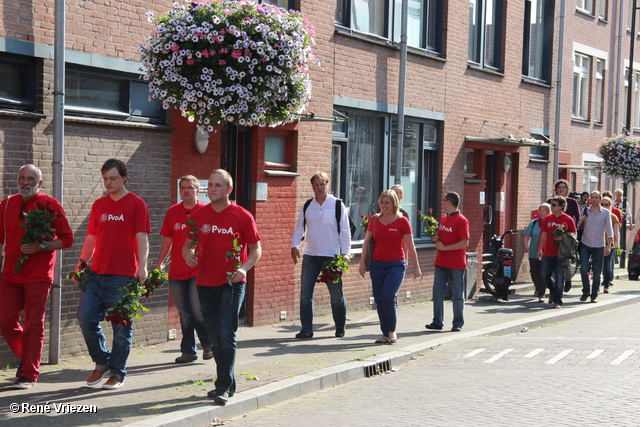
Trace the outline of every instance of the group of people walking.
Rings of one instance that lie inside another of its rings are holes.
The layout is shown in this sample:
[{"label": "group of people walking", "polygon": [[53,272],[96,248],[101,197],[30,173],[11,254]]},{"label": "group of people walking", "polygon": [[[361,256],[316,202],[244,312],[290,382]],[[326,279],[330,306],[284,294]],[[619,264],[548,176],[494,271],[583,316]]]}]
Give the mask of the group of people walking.
[{"label": "group of people walking", "polygon": [[532,220],[525,230],[525,252],[529,253],[530,272],[535,286],[535,294],[539,302],[544,302],[545,294],[549,289],[549,302],[555,308],[560,308],[563,303],[563,294],[571,290],[571,265],[579,261],[582,286],[580,301],[596,303],[602,284],[604,293],[608,293],[613,277],[615,249],[619,240],[619,229],[627,220],[631,229],[631,213],[622,197],[623,193],[621,189],[616,189],[616,199],[608,192],[592,191],[586,199],[583,192],[579,201],[568,196],[568,181],[561,179],[555,183],[555,196],[539,206],[537,217]]}]

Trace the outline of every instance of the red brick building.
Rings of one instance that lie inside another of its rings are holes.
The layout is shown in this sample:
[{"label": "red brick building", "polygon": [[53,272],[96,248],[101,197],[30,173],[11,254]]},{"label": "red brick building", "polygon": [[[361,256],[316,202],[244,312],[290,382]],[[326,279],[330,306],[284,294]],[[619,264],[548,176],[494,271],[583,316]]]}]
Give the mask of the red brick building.
[{"label": "red brick building", "polygon": [[[150,260],[155,261],[161,240],[158,234],[166,209],[177,200],[177,178],[188,173],[206,181],[211,170],[223,166],[235,176],[234,199],[253,213],[263,240],[263,258],[250,274],[246,306],[247,324],[278,323],[284,311],[287,321],[298,319],[300,267],[290,261],[291,236],[300,207],[312,194],[309,177],[318,170],[331,172],[333,193],[344,200],[358,225],[359,215],[375,213],[378,194],[395,183],[396,163],[400,160],[405,197],[401,205],[409,212],[425,277],[418,282],[407,277],[399,295],[399,304],[431,298],[434,245],[422,231],[415,212],[431,208],[441,214],[440,201],[445,191],[457,191],[462,197],[461,211],[470,219],[471,242],[467,252],[478,257],[477,280],[481,273],[481,254],[487,252],[490,235],[513,228],[524,229],[538,204],[551,194],[556,158],[561,160],[560,175],[571,179],[574,191],[592,180],[591,157],[599,140],[621,126],[614,123],[616,44],[619,16],[612,3],[603,0],[607,16],[598,18],[600,0],[577,2],[596,9],[590,14],[568,2],[564,27],[559,22],[561,2],[550,0],[449,2],[442,0],[410,2],[402,159],[397,157],[400,54],[399,2],[375,0],[337,0],[335,4],[316,0],[268,1],[303,12],[314,25],[317,35],[314,51],[321,64],[311,69],[313,95],[305,116],[298,122],[275,128],[247,128],[223,125],[196,140],[196,127],[174,111],[166,112],[147,99],[147,83],[141,80],[138,46],[153,29],[145,15],[147,8],[162,14],[172,2],[103,4],[91,1],[67,4],[64,205],[76,234],[76,245],[63,253],[64,271],[72,271],[81,249],[91,205],[103,193],[99,167],[109,157],[125,159],[130,171],[130,189],[145,199],[150,208],[152,227]],[[14,193],[16,172],[23,163],[35,163],[45,172],[45,191],[50,193],[53,101],[53,2],[0,1],[4,12],[0,18],[0,66],[7,83],[0,85],[0,157],[4,172],[1,177],[4,196]],[[160,289],[147,304],[151,311],[135,324],[134,345],[147,345],[167,340],[167,329],[180,329],[167,289]],[[87,352],[75,318],[80,291],[65,279],[62,292],[62,354],[69,356]],[[349,311],[370,309],[370,281],[356,275],[362,236],[359,229],[353,240],[354,265],[344,284]],[[574,115],[572,77],[583,65],[571,66],[577,54],[592,58],[588,66],[586,116]],[[507,240],[507,246],[515,248],[517,270],[528,279],[528,265],[524,261],[520,235]],[[329,312],[329,293],[319,287],[316,293],[316,315]],[[9,350],[0,342],[0,361],[12,362]],[[598,188],[610,188],[603,177],[597,176]],[[560,51],[563,62],[561,81],[557,81]],[[561,152],[558,156],[549,141],[558,141]]]}]

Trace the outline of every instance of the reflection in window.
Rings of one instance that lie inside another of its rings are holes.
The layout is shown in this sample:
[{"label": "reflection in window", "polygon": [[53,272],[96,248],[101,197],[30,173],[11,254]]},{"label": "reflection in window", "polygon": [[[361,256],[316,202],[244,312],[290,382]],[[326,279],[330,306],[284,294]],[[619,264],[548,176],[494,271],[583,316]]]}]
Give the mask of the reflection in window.
[{"label": "reflection in window", "polygon": [[[418,158],[418,153],[420,142],[421,125],[418,123],[405,122],[403,139],[401,184],[404,191],[404,197],[399,204],[409,215],[410,224],[415,224],[417,200],[418,196],[418,184],[417,180],[419,163]],[[391,129],[390,174],[389,185],[395,184],[398,158],[397,153],[397,120],[393,119]]]},{"label": "reflection in window", "polygon": [[35,60],[29,57],[0,53],[0,85],[0,108],[20,109],[27,110],[33,110],[35,105]]},{"label": "reflection in window", "polygon": [[501,69],[502,32],[503,0],[470,0],[469,7],[469,16],[468,59],[479,66],[499,70]]},{"label": "reflection in window", "polygon": [[527,0],[525,4],[525,17],[524,38],[523,61],[523,75],[546,82],[550,82],[551,45],[553,33],[553,0]]}]

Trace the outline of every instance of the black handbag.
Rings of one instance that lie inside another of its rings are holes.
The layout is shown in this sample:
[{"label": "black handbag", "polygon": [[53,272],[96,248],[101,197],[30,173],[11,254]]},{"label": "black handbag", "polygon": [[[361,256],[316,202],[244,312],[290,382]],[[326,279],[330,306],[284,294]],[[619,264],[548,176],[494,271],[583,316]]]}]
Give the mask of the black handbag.
[{"label": "black handbag", "polygon": [[369,242],[365,256],[365,271],[370,271],[370,264],[372,257],[374,242],[373,233],[375,225],[375,221],[377,220],[377,216],[374,216],[371,232],[371,236],[370,237]]}]

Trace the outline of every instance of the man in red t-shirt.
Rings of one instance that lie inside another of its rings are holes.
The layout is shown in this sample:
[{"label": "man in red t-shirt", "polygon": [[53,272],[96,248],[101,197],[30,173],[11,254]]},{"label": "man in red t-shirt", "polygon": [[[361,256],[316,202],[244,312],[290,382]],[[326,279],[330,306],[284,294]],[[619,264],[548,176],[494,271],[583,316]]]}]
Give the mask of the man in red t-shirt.
[{"label": "man in red t-shirt", "polygon": [[147,236],[151,231],[147,205],[141,198],[126,189],[127,171],[126,165],[118,159],[108,159],[102,167],[101,171],[107,195],[95,201],[92,207],[86,238],[81,253],[81,260],[91,261],[91,271],[86,288],[81,295],[78,313],[80,324],[89,353],[96,365],[94,371],[87,380],[87,385],[92,386],[98,384],[106,374],[110,372],[110,378],[103,384],[102,388],[112,390],[120,388],[123,384],[126,373],[125,365],[131,348],[133,324],[119,325],[112,322],[113,332],[113,344],[110,352],[105,347],[105,338],[100,323],[104,319],[108,309],[112,308],[123,295],[121,290],[136,277],[142,282],[146,279],[149,247]]},{"label": "man in red t-shirt", "polygon": [[236,391],[234,368],[237,344],[236,337],[240,307],[244,298],[247,272],[257,263],[261,256],[261,243],[255,222],[250,212],[230,201],[229,196],[233,188],[232,178],[228,172],[222,169],[216,169],[210,175],[207,190],[211,203],[191,215],[191,219],[196,223],[198,231],[197,241],[193,238],[187,238],[182,250],[183,257],[187,265],[197,269],[197,286],[201,308],[211,343],[217,371],[215,389],[208,392],[208,396],[218,403],[225,404]]},{"label": "man in red t-shirt", "polygon": [[[564,289],[564,283],[565,269],[558,257],[559,242],[563,240],[563,236],[554,236],[553,233],[559,228],[563,228],[565,233],[572,233],[576,234],[576,225],[572,217],[564,213],[567,205],[565,197],[561,196],[554,196],[550,201],[552,214],[547,217],[542,227],[538,245],[538,257],[542,262],[542,274],[547,286],[550,290],[553,298],[554,308],[560,308],[562,305],[562,297]],[[555,281],[551,280],[552,276],[555,271]]]},{"label": "man in red t-shirt", "polygon": [[[46,306],[54,276],[53,272],[56,258],[55,250],[71,247],[73,243],[73,234],[63,209],[59,201],[39,191],[43,183],[41,170],[33,165],[29,164],[21,167],[18,176],[18,194],[7,197],[0,204],[0,247],[4,256],[2,274],[0,282],[0,329],[7,344],[20,361],[13,389],[28,389],[34,386],[39,376],[39,368],[43,349]],[[54,217],[51,227],[56,230],[52,238],[42,237],[35,243],[21,243],[25,231],[26,213],[37,209],[50,211]],[[26,255],[20,269],[16,269],[18,260]],[[24,309],[24,323],[20,324],[20,313]]]},{"label": "man in red t-shirt", "polygon": [[459,332],[464,324],[464,305],[465,297],[464,293],[465,275],[467,267],[466,262],[466,248],[469,242],[469,222],[458,210],[460,196],[455,192],[447,192],[441,204],[446,215],[441,218],[438,229],[438,235],[433,237],[437,250],[433,290],[433,307],[434,315],[432,323],[425,325],[428,330],[442,330],[444,323],[444,299],[447,283],[451,283],[453,310],[454,314],[451,331]]},{"label": "man in red t-shirt", "polygon": [[189,363],[198,359],[195,335],[197,331],[203,350],[203,360],[213,359],[212,347],[206,329],[200,306],[196,283],[196,268],[187,266],[182,256],[182,248],[191,228],[187,223],[191,215],[204,206],[198,199],[200,183],[198,179],[190,174],[179,178],[179,189],[182,201],[169,208],[160,232],[163,237],[156,268],[160,270],[168,254],[171,253],[171,262],[169,270],[169,286],[180,318],[182,337],[180,346],[182,355],[175,359],[175,363]]}]

